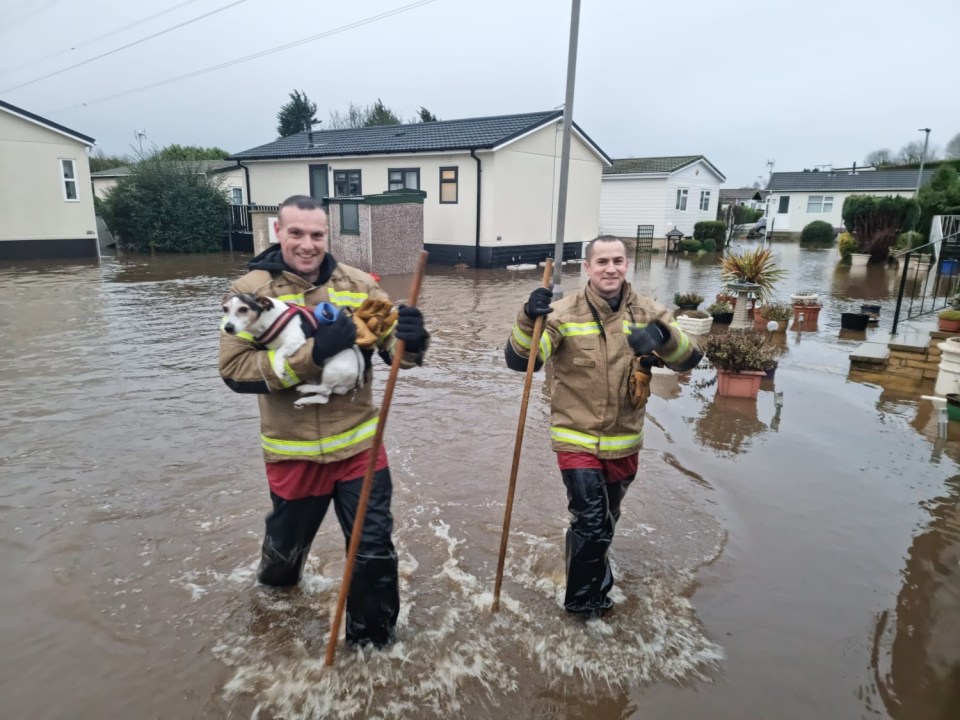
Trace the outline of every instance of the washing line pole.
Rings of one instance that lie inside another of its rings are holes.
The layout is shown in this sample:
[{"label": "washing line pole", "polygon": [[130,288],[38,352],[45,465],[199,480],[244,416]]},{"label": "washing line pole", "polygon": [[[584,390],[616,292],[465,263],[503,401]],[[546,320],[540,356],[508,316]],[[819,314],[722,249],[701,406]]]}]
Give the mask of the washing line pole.
[{"label": "washing line pole", "polygon": [[556,231],[556,241],[553,270],[553,299],[562,298],[561,273],[564,250],[564,240],[569,168],[570,145],[574,100],[574,93],[580,6],[580,0],[572,0],[565,103],[563,113],[561,161],[558,195]]}]

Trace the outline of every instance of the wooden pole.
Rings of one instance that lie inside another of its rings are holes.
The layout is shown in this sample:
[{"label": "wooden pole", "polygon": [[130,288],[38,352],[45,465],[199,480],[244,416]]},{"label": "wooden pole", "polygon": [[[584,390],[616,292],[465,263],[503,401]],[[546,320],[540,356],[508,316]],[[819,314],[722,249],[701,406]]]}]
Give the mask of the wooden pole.
[{"label": "wooden pole", "polygon": [[[502,532],[492,608],[493,613],[499,612],[500,596],[515,490],[532,380],[536,364],[540,337],[545,316],[538,316],[535,320],[534,325],[517,429]],[[541,285],[546,288],[550,287],[552,260],[547,258]]]},{"label": "wooden pole", "polygon": [[[405,345],[404,341],[398,339],[394,347],[392,363],[380,410],[379,418],[363,481],[348,549],[345,569],[325,656],[325,666],[331,666],[334,661],[340,625],[351,583],[368,503],[371,493],[379,449],[381,445],[394,390]],[[416,306],[426,263],[429,253],[421,250],[407,301],[407,306]]]}]

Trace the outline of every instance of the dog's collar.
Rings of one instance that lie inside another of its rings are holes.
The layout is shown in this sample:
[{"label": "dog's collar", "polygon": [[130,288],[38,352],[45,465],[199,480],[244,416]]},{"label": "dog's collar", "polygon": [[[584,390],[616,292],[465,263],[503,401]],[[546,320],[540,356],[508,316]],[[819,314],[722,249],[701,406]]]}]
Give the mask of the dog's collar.
[{"label": "dog's collar", "polygon": [[307,323],[312,330],[316,330],[318,323],[312,312],[302,306],[290,304],[284,312],[272,324],[263,334],[256,338],[257,343],[265,346],[276,338],[294,318],[299,317],[302,321]]}]

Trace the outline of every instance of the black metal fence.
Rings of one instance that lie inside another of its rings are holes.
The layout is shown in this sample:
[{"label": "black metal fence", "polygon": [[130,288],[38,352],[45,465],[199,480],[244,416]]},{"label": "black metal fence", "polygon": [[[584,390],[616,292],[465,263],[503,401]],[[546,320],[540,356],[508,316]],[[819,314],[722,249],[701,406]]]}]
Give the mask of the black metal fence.
[{"label": "black metal fence", "polygon": [[902,252],[894,256],[901,262],[901,276],[891,333],[896,333],[900,320],[907,320],[935,313],[952,305],[952,300],[960,291],[960,216],[936,216],[933,221],[930,234],[931,242]]}]

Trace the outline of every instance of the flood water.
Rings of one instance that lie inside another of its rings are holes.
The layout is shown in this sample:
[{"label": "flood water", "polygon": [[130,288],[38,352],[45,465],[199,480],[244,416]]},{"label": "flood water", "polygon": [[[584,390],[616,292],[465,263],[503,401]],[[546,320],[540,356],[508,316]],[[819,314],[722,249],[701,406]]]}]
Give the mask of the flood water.
[{"label": "flood water", "polygon": [[[490,605],[523,376],[503,368],[502,350],[520,303],[539,282],[541,271],[427,269],[420,302],[434,338],[426,365],[400,375],[385,435],[395,484],[394,511],[401,576],[400,640],[388,653],[339,649],[335,668],[323,668],[323,653],[343,566],[343,539],[331,513],[315,542],[302,587],[290,593],[267,590],[254,583],[264,516],[270,504],[259,449],[256,401],[227,391],[216,371],[219,298],[250,256],[106,257],[99,263],[24,263],[0,268],[0,648],[0,716],[14,718],[760,718],[881,718],[939,720],[960,718],[960,428],[938,442],[935,417],[926,401],[848,380],[848,354],[864,336],[841,337],[838,314],[867,300],[882,301],[881,328],[889,331],[896,279],[890,269],[837,267],[837,252],[776,243],[774,250],[789,273],[778,294],[814,288],[825,302],[817,330],[776,336],[784,351],[774,381],[766,381],[756,402],[717,398],[711,370],[655,376],[639,476],[626,498],[613,549],[616,611],[586,624],[562,613],[565,494],[548,440],[548,405],[540,377],[533,384],[500,613],[492,616]],[[712,296],[722,288],[714,259],[653,256],[630,270],[634,285],[669,305],[677,289]],[[410,277],[384,278],[390,296],[404,296]],[[564,288],[584,283],[580,265],[564,267]]]}]

